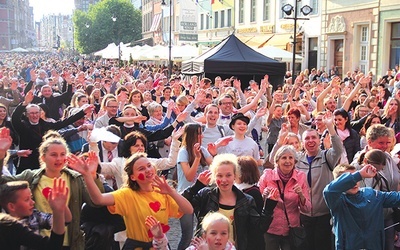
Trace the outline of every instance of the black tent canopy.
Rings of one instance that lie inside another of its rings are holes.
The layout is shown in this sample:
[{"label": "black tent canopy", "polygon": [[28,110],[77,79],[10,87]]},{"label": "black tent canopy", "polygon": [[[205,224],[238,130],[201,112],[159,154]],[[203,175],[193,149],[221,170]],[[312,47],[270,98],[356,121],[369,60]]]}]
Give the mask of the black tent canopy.
[{"label": "black tent canopy", "polygon": [[187,64],[193,65],[194,61],[199,65],[197,69],[191,69],[195,71],[203,70],[206,76],[212,79],[216,76],[221,76],[223,79],[232,76],[236,76],[246,84],[246,80],[254,79],[254,80],[259,81],[267,73],[270,77],[270,83],[276,86],[283,83],[283,77],[286,71],[286,64],[267,57],[257,52],[242,42],[233,34],[226,38],[213,49],[196,58],[190,60],[182,64],[183,72]]}]

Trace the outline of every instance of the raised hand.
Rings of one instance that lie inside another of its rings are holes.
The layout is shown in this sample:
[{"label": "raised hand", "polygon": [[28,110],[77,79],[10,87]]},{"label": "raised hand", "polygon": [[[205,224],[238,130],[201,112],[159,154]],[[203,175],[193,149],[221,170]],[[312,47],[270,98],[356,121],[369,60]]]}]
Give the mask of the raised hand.
[{"label": "raised hand", "polygon": [[198,177],[198,179],[203,185],[208,186],[210,184],[211,178],[211,174],[212,174],[210,170],[206,170],[202,172],[201,172]]},{"label": "raised hand", "polygon": [[197,91],[195,97],[195,101],[196,103],[200,103],[204,102],[204,101],[206,97],[206,91],[204,89],[200,89],[198,90]]},{"label": "raised hand", "polygon": [[256,117],[258,118],[263,117],[266,113],[268,109],[265,107],[258,109],[256,113]]},{"label": "raised hand", "polygon": [[297,182],[293,187],[293,191],[300,196],[303,196],[303,193],[301,187]]},{"label": "raised hand", "polygon": [[60,211],[64,211],[66,207],[67,203],[68,196],[69,190],[67,186],[66,185],[66,181],[61,178],[54,178],[53,181],[53,186],[49,194],[48,199],[49,204],[52,210]]},{"label": "raised hand", "polygon": [[209,250],[209,249],[206,239],[205,239],[201,237],[196,237],[192,240],[191,245],[193,245],[194,246],[196,250]]},{"label": "raised hand", "polygon": [[87,115],[91,115],[94,110],[94,105],[92,104],[88,105],[84,108],[86,109],[83,109],[85,114]]},{"label": "raised hand", "polygon": [[34,69],[31,69],[30,72],[30,77],[32,82],[36,82],[37,77],[36,73]]},{"label": "raised hand", "polygon": [[370,82],[370,81],[369,77],[363,76],[359,79],[359,84],[360,84],[362,88],[366,88]]},{"label": "raised hand", "polygon": [[176,120],[179,122],[181,122],[185,120],[188,115],[188,112],[182,112],[177,116]]},{"label": "raised hand", "polygon": [[22,104],[27,105],[29,104],[33,101],[34,97],[33,90],[29,90],[31,91],[28,91],[28,94],[27,92],[24,99],[24,103]]},{"label": "raised hand", "polygon": [[11,147],[12,143],[12,139],[10,135],[10,131],[8,128],[4,127],[0,128],[0,151],[5,157],[5,153],[6,155],[8,149]]},{"label": "raised hand", "polygon": [[195,158],[199,159],[200,157],[201,159],[201,147],[200,143],[196,143],[193,145],[193,149]]},{"label": "raised hand", "polygon": [[67,163],[69,167],[76,171],[80,173],[84,176],[91,175],[90,169],[89,167],[84,160],[72,154],[69,154],[67,157]]},{"label": "raised hand", "polygon": [[233,87],[238,90],[242,89],[241,88],[241,84],[240,80],[236,79],[234,79],[233,83]]},{"label": "raised hand", "polygon": [[150,230],[154,238],[163,238],[164,235],[162,229],[160,222],[154,217],[152,216],[147,216],[145,222],[146,227]]},{"label": "raised hand", "polygon": [[229,136],[225,137],[220,140],[219,141],[217,147],[220,147],[228,145],[232,140],[233,142],[233,136]]},{"label": "raised hand", "polygon": [[278,134],[278,142],[277,140],[278,145],[285,145],[287,141],[287,139],[286,139],[289,132],[289,128],[288,130],[289,124],[285,122],[286,123],[282,123],[281,128],[281,129]]},{"label": "raised hand", "polygon": [[267,199],[278,201],[279,197],[280,197],[279,190],[276,188],[271,188],[271,189],[268,195],[267,194]]},{"label": "raised hand", "polygon": [[95,151],[89,151],[88,154],[88,156],[85,163],[86,163],[87,166],[92,175],[95,175],[96,173],[99,162],[99,159]]},{"label": "raised hand", "polygon": [[172,135],[171,135],[174,140],[177,140],[183,135],[184,131],[184,127],[180,127],[179,129],[175,129],[172,133]]},{"label": "raised hand", "polygon": [[210,143],[207,145],[207,149],[212,156],[215,156],[217,153],[217,147],[215,143]]},{"label": "raised hand", "polygon": [[176,108],[175,102],[171,101],[172,102],[169,102],[167,106],[167,110],[172,110],[170,111],[174,110],[175,106]]},{"label": "raised hand", "polygon": [[174,190],[169,184],[165,178],[164,176],[158,177],[160,176],[155,175],[153,182],[153,186],[158,188],[160,190],[154,190],[157,192],[163,194],[171,194]]},{"label": "raised hand", "polygon": [[333,125],[333,116],[332,112],[328,111],[327,110],[323,117],[323,121],[325,125],[326,123],[327,127],[329,125]]},{"label": "raised hand", "polygon": [[361,176],[363,177],[361,178],[371,178],[375,176],[377,172],[376,168],[370,164],[365,165],[360,171],[359,170]]}]

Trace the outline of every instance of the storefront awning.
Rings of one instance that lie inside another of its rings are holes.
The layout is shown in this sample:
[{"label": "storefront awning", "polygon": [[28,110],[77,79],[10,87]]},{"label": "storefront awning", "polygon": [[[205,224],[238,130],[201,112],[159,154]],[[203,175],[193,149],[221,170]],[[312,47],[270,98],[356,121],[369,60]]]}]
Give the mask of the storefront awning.
[{"label": "storefront awning", "polygon": [[242,42],[251,47],[262,47],[267,45],[277,47],[282,49],[286,49],[286,45],[291,42],[290,36],[292,35],[288,34],[269,34],[267,35],[252,35],[254,36],[248,35],[250,36],[237,35],[237,36]]},{"label": "storefront awning", "polygon": [[153,18],[152,25],[150,29],[150,33],[151,32],[157,31],[160,25],[161,17],[161,13],[157,14],[155,14]]}]

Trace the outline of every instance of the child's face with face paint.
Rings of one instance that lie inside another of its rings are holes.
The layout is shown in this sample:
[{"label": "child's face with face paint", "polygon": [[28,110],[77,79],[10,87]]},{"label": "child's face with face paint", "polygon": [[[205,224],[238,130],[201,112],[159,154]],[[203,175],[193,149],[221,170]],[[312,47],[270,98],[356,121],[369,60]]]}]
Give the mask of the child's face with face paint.
[{"label": "child's face with face paint", "polygon": [[132,181],[133,180],[136,181],[139,185],[148,183],[152,183],[156,173],[154,166],[150,163],[148,159],[143,157],[139,159],[134,163],[133,168],[133,173],[130,177]]},{"label": "child's face with face paint", "polygon": [[215,180],[218,187],[221,191],[228,191],[232,190],[232,188],[235,178],[235,169],[234,165],[230,164],[222,164],[216,169],[215,176]]}]

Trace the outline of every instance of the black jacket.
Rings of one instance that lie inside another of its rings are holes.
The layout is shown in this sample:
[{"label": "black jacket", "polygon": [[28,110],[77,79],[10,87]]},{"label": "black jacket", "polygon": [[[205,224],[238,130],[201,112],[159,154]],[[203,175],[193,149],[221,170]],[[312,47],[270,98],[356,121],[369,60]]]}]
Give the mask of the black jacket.
[{"label": "black jacket", "polygon": [[[47,117],[55,119],[56,121],[60,119],[61,118],[60,111],[61,106],[62,108],[62,104],[68,105],[70,102],[73,94],[72,89],[72,85],[68,84],[67,89],[67,90],[60,95],[56,96],[51,96],[48,98],[41,97],[35,96],[32,102],[36,104],[41,103],[45,104],[49,109],[49,113]],[[33,82],[29,82],[25,89],[25,92],[29,91],[32,87]],[[65,80],[63,84],[66,84]]]},{"label": "black jacket", "polygon": [[50,238],[35,234],[35,233],[14,218],[6,214],[2,213],[0,215],[0,243],[1,249],[14,250],[19,250],[22,245],[35,249],[52,250],[62,249],[62,245],[64,237],[64,235],[58,235],[53,232],[51,232]]},{"label": "black jacket", "polygon": [[33,125],[28,121],[23,118],[23,114],[26,108],[22,103],[13,111],[11,122],[15,130],[18,134],[20,139],[20,149],[32,149],[32,154],[27,157],[21,157],[19,166],[16,173],[20,173],[26,169],[35,169],[39,168],[39,153],[38,149],[40,144],[41,144],[43,135],[49,130],[58,130],[69,125],[85,116],[83,109],[74,115],[64,120],[53,123],[44,121],[45,120],[40,119],[38,125]]},{"label": "black jacket", "polygon": [[[268,199],[260,216],[258,212],[253,198],[239,190],[235,185],[231,188],[235,193],[237,198],[234,213],[234,222],[233,226],[234,230],[233,235],[236,245],[236,249],[241,250],[249,250],[248,233],[250,228],[255,228],[265,233],[272,221],[272,214],[277,202]],[[198,220],[198,226],[200,225],[205,215],[210,212],[215,212],[219,210],[219,188],[214,188],[206,187],[199,181],[197,181],[193,186],[189,187],[183,192],[183,196],[190,201],[194,209],[194,212]]]}]

